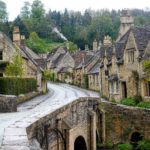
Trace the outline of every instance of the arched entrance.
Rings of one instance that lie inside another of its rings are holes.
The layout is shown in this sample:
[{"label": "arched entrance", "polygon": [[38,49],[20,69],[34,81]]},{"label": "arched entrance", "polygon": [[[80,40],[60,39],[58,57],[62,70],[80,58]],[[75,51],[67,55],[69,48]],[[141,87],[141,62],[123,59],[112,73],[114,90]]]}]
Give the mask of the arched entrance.
[{"label": "arched entrance", "polygon": [[134,132],[131,136],[131,143],[134,143],[132,144],[136,143],[135,144],[139,142],[137,141],[141,141],[142,139],[142,137],[140,133],[138,132]]},{"label": "arched entrance", "polygon": [[86,142],[85,141],[83,137],[82,136],[78,136],[80,137],[76,138],[74,145],[74,150],[87,150]]}]

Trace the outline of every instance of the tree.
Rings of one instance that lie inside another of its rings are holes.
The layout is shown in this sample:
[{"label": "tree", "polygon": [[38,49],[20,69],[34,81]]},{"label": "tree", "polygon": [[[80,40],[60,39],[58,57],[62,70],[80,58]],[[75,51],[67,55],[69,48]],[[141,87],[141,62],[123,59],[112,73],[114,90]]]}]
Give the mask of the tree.
[{"label": "tree", "polygon": [[2,1],[0,0],[0,23],[5,22],[7,21],[8,17],[7,11],[6,8],[6,4]]},{"label": "tree", "polygon": [[23,69],[24,62],[22,58],[18,53],[17,51],[17,53],[14,57],[12,61],[12,63],[8,64],[6,67],[4,74],[7,76],[18,77],[22,77],[24,74],[24,67]]},{"label": "tree", "polygon": [[45,24],[46,23],[45,12],[44,6],[40,0],[34,0],[32,5],[31,8],[31,18],[32,26],[31,24],[32,28],[32,31],[34,31],[40,35],[40,34],[43,35],[43,32],[46,33]]},{"label": "tree", "polygon": [[29,2],[25,1],[24,4],[24,5],[21,9],[21,18],[24,19],[29,19],[31,14],[31,9],[30,11],[31,7],[31,6]]},{"label": "tree", "polygon": [[45,14],[45,10],[43,5],[41,1],[39,0],[34,0],[32,5],[31,8],[31,16],[34,22],[35,20],[35,23],[41,23],[41,21],[43,21]]},{"label": "tree", "polygon": [[47,51],[48,49],[48,47],[44,41],[40,38],[39,37],[36,32],[31,32],[29,38],[26,42],[27,46],[31,48],[31,49],[37,53],[43,53]]}]

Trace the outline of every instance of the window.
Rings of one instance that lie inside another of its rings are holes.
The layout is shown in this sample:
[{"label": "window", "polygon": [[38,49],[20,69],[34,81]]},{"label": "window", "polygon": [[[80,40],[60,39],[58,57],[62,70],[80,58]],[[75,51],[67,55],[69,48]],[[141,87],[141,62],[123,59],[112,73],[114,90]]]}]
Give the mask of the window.
[{"label": "window", "polygon": [[147,82],[146,85],[146,96],[149,96],[150,98],[150,82]]},{"label": "window", "polygon": [[130,51],[128,51],[128,62],[134,63],[132,62],[134,62],[134,51],[132,50]]},{"label": "window", "polygon": [[110,94],[115,94],[119,92],[119,85],[118,81],[113,81],[109,83],[109,90]]},{"label": "window", "polygon": [[105,76],[109,76],[109,71],[107,70],[105,70]]},{"label": "window", "polygon": [[3,60],[3,54],[4,53],[0,52],[0,60]]}]

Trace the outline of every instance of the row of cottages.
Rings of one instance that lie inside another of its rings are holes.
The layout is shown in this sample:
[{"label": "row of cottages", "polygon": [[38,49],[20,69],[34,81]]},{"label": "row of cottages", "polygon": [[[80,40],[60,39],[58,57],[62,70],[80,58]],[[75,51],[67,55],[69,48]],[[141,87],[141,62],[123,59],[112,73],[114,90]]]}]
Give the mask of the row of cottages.
[{"label": "row of cottages", "polygon": [[73,69],[75,65],[74,59],[73,58],[70,53],[66,47],[60,47],[53,49],[52,52],[47,55],[47,68],[51,71],[55,73],[56,77],[57,80],[62,82],[71,83],[73,82]]},{"label": "row of cottages", "polygon": [[22,39],[21,41],[21,36],[22,38],[24,37],[20,35],[19,29],[18,27],[14,27],[13,34],[13,43],[4,33],[0,32],[0,77],[1,77],[5,76],[4,72],[6,65],[12,62],[14,56],[19,52],[24,61],[24,73],[23,77],[28,78],[35,78],[37,81],[37,88],[39,92],[40,92],[47,89],[46,84],[46,82],[42,80],[42,76],[43,70],[45,66],[43,63],[37,63],[42,59],[30,49],[27,47],[25,45],[23,41]]},{"label": "row of cottages", "polygon": [[[75,66],[73,75],[73,83],[76,85],[94,90],[99,91],[103,96],[108,97],[109,100],[113,100],[120,101],[122,98],[138,96],[142,96],[146,100],[150,100],[150,83],[146,79],[146,75],[143,68],[143,62],[146,60],[150,60],[150,27],[134,27],[134,21],[128,11],[123,11],[121,18],[121,22],[119,34],[117,41],[113,45],[111,38],[108,36],[105,37],[103,43],[98,46],[95,40],[93,43],[93,51],[79,51],[73,55],[75,62]],[[88,83],[88,87],[84,86],[86,81]]]},{"label": "row of cottages", "polygon": [[129,13],[125,11],[121,17],[120,33],[116,43],[114,44],[102,45],[101,49],[100,50],[100,70],[99,74],[100,84],[100,90],[101,94],[107,97],[111,100],[114,100],[119,101],[120,99],[128,97],[141,96],[146,100],[150,100],[150,83],[146,79],[146,75],[144,72],[143,66],[143,62],[148,59],[149,61],[150,59],[150,28],[148,27],[134,27],[133,24],[133,19],[129,14]]},{"label": "row of cottages", "polygon": [[150,101],[150,83],[146,81],[145,74],[143,68],[143,63],[146,59],[150,59],[148,55],[150,52],[150,29],[146,27],[131,27],[115,44],[105,49],[101,49],[101,58],[100,77],[100,81],[101,85],[100,92],[111,100],[115,99],[116,100],[118,101],[123,98],[137,96],[141,96],[145,99],[149,99]]}]

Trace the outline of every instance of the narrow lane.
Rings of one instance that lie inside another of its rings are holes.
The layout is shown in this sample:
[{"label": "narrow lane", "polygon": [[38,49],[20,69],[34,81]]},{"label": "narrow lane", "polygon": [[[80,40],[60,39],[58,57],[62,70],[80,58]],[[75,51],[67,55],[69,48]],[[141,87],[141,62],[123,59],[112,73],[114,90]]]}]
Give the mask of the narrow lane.
[{"label": "narrow lane", "polygon": [[80,97],[99,97],[99,95],[98,93],[86,90],[69,85],[65,84],[58,84],[48,83],[48,87],[49,91],[46,95],[42,95],[32,99],[32,100],[29,101],[19,105],[17,109],[19,111],[15,113],[0,113],[0,144],[2,141],[2,139],[4,131],[5,128],[10,127],[22,126],[23,127],[25,126],[34,120],[46,115],[46,114],[50,113],[63,106],[67,104]]}]

